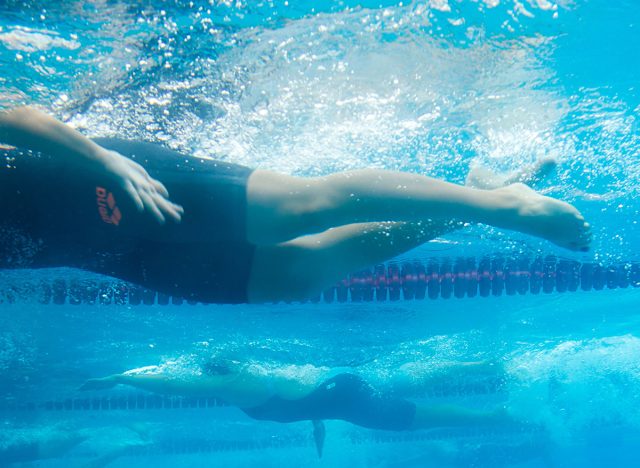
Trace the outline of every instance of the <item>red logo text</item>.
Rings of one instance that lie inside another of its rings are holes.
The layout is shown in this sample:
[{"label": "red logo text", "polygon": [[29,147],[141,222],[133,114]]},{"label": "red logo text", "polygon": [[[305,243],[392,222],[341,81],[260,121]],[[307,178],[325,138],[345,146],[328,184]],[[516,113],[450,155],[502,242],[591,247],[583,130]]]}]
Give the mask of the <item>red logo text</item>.
[{"label": "red logo text", "polygon": [[122,215],[117,205],[113,194],[102,187],[96,187],[97,205],[99,214],[102,220],[106,223],[118,226],[122,218]]}]

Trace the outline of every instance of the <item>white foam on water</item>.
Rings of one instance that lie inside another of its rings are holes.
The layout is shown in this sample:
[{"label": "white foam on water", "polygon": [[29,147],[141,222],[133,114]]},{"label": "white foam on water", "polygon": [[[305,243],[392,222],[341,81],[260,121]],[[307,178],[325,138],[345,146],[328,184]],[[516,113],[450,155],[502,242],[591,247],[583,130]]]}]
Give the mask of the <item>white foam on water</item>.
[{"label": "white foam on water", "polygon": [[529,422],[542,423],[552,430],[556,437],[577,437],[594,425],[604,425],[621,424],[634,427],[640,427],[640,413],[638,409],[640,402],[640,368],[638,364],[640,355],[640,338],[630,334],[600,338],[562,341],[552,346],[541,344],[538,349],[514,355],[507,369],[511,379],[509,391],[509,406],[514,415]]}]

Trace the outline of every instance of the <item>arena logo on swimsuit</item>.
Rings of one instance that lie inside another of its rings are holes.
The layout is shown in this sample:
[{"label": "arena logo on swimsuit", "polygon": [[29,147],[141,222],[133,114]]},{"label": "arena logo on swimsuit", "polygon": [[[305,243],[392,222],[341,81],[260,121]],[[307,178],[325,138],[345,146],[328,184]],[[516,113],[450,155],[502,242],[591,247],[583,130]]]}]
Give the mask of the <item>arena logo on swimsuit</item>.
[{"label": "arena logo on swimsuit", "polygon": [[96,191],[98,211],[102,220],[106,223],[118,226],[122,218],[122,214],[116,204],[113,194],[102,187],[96,187]]}]

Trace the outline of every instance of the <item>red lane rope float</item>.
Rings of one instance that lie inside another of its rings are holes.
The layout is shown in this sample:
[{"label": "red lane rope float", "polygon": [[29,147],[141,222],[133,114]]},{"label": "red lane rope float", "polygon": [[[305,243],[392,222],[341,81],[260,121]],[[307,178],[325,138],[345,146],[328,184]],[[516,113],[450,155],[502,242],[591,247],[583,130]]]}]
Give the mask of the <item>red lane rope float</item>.
[{"label": "red lane rope float", "polygon": [[[380,265],[350,275],[309,301],[314,302],[359,302],[486,297],[508,295],[584,291],[633,287],[640,287],[640,262],[622,262],[605,265],[597,263],[582,263],[553,256],[530,258],[525,257],[436,258],[423,262],[409,262]],[[161,305],[197,304],[176,296],[171,296],[118,280],[56,280],[0,286],[0,302],[11,303],[30,298],[44,304]]]}]

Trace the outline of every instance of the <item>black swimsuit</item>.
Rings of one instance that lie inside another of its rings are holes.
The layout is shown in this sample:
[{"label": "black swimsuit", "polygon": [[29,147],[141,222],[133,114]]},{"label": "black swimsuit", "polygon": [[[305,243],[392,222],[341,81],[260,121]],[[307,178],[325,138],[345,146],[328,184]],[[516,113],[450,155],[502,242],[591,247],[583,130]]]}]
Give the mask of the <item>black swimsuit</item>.
[{"label": "black swimsuit", "polygon": [[242,409],[246,414],[255,419],[275,421],[284,423],[297,421],[310,420],[336,419],[343,420],[368,428],[394,431],[411,429],[414,421],[416,409],[416,405],[409,401],[378,393],[360,377],[352,374],[340,374],[323,382],[318,388],[305,397],[295,400],[286,400],[279,397],[273,397],[261,405],[256,407]]},{"label": "black swimsuit", "polygon": [[16,150],[3,150],[0,171],[0,268],[33,268],[63,266],[80,268],[120,278],[164,293],[203,302],[240,303],[247,301],[247,286],[255,247],[246,240],[246,183],[253,169],[238,165],[189,157],[157,145],[113,139],[95,139],[97,143],[133,159],[167,187],[172,201],[183,206],[185,210],[181,224],[168,221],[162,226],[147,212],[140,213],[128,196],[102,173],[95,173],[66,165],[47,155],[26,153]]}]

